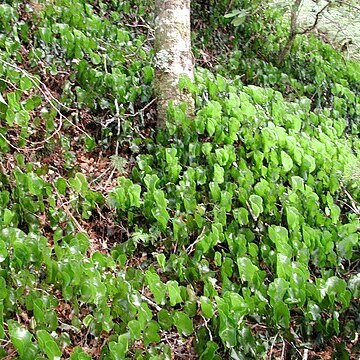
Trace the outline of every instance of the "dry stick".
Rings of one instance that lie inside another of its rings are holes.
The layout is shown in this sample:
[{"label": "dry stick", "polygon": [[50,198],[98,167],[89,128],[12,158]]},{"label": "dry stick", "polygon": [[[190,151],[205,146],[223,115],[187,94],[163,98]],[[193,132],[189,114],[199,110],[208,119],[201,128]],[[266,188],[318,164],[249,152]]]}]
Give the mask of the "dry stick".
[{"label": "dry stick", "polygon": [[293,342],[290,342],[286,340],[289,346],[290,344],[291,348],[292,346],[301,358],[302,354],[301,352],[296,346]]},{"label": "dry stick", "polygon": [[205,319],[205,318],[202,314],[201,316],[204,322],[204,325],[208,332],[210,341],[213,341],[213,337],[211,331],[208,326],[208,323],[210,319]]},{"label": "dry stick", "polygon": [[135,25],[127,23],[123,25],[134,28],[140,27],[147,28],[149,30],[151,31],[149,32],[154,32],[154,31],[149,25],[141,24],[137,24]]},{"label": "dry stick", "polygon": [[204,226],[200,234],[195,241],[190,244],[185,251],[189,256],[190,254],[190,253],[194,251],[194,246],[199,242],[202,240],[203,236],[204,235],[206,231],[206,227]]},{"label": "dry stick", "polygon": [[[120,135],[120,128],[121,122],[120,124],[121,119],[120,114],[119,107],[117,99],[115,99],[114,103],[116,111],[115,115],[110,119],[108,120],[106,125],[108,125],[112,122],[117,119],[118,123],[117,136],[118,139]],[[152,100],[140,110],[133,114],[125,114],[122,116],[129,117],[134,117],[138,115],[144,111],[149,107],[155,102],[157,98],[155,98]],[[116,169],[114,167],[105,185],[105,187],[110,183]],[[119,142],[117,138],[115,153],[116,156],[118,156],[119,150]]]},{"label": "dry stick", "polygon": [[286,344],[283,338],[283,345],[281,355],[281,360],[285,360],[285,356]]},{"label": "dry stick", "polygon": [[300,32],[296,32],[298,33],[296,34],[303,35],[307,33],[312,31],[317,25],[320,18],[320,15],[330,6],[331,2],[328,2],[327,4],[323,6],[323,8],[319,11],[317,13],[315,17],[315,21],[314,21],[313,25],[304,30]]},{"label": "dry stick", "polygon": [[350,8],[355,9],[355,10],[360,12],[360,7],[359,7],[348,2],[342,0],[338,0],[339,4],[347,6]]},{"label": "dry stick", "polygon": [[338,201],[347,207],[356,214],[360,215],[360,210],[358,210],[354,208],[350,205],[344,201],[340,200]]},{"label": "dry stick", "polygon": [[[333,38],[333,42],[337,43],[340,45],[343,40],[342,48],[346,43],[347,41],[352,40],[352,38],[351,34],[348,33],[346,29],[342,28],[337,22],[330,18],[324,15],[323,14],[324,19],[325,19],[338,30],[337,31],[336,35]],[[342,35],[343,39],[342,40],[338,39],[338,34]],[[354,44],[356,48],[360,48]]]},{"label": "dry stick", "polygon": [[0,81],[7,83],[7,84],[16,90],[22,91],[21,90],[20,88],[19,88],[10,81],[6,79],[2,79],[4,78],[0,79]]},{"label": "dry stick", "polygon": [[74,216],[70,211],[67,206],[63,203],[62,198],[55,185],[52,184],[55,191],[61,203],[60,205],[64,210],[67,215],[71,218],[79,232],[83,232],[83,233],[87,234],[87,233],[82,227],[75,217]]},{"label": "dry stick", "polygon": [[329,2],[320,9],[316,14],[314,23],[310,26],[302,31],[296,31],[298,17],[299,15],[299,10],[302,0],[296,0],[295,4],[294,4],[291,16],[291,21],[290,34],[288,39],[285,45],[281,51],[278,60],[278,64],[281,64],[290,50],[297,35],[303,35],[310,32],[315,29],[319,21],[321,14],[329,7],[331,3]]},{"label": "dry stick", "polygon": [[57,129],[50,135],[45,139],[41,141],[35,142],[31,142],[31,144],[40,145],[44,144],[57,135],[60,131],[62,127],[63,123],[62,119],[63,119],[64,116],[60,113],[59,112],[60,117],[59,118],[59,124]]},{"label": "dry stick", "polygon": [[0,161],[0,171],[3,172],[1,173],[6,175],[7,174],[7,170],[5,168],[2,161],[1,163]]},{"label": "dry stick", "polygon": [[134,117],[138,115],[144,111],[154,103],[157,99],[158,98],[155,98],[152,100],[146,105],[141,109],[140,110],[133,114],[124,114],[125,117]]},{"label": "dry stick", "polygon": [[[11,67],[20,72],[29,79],[42,94],[47,101],[51,106],[59,115],[61,119],[63,118],[67,121],[78,130],[89,138],[90,137],[85,131],[75,124],[60,112],[60,110],[51,102],[50,98],[56,102],[59,106],[71,111],[76,110],[68,107],[55,98],[45,84],[38,79],[21,68],[4,60],[0,59],[0,63],[1,62],[6,65]],[[46,143],[49,139],[48,138],[40,142],[34,143],[32,144],[42,144]],[[44,87],[45,91],[38,84],[38,82]],[[28,148],[27,150],[37,150],[40,148],[32,149]],[[61,130],[59,129],[57,132]]]},{"label": "dry stick", "polygon": [[248,201],[246,201],[246,204],[248,209],[250,213],[252,218],[253,218],[254,222],[258,221],[257,220],[257,218],[254,213]]},{"label": "dry stick", "polygon": [[43,140],[38,142],[32,142],[30,143],[36,145],[40,145],[42,146],[32,147],[19,148],[11,143],[4,135],[0,133],[0,137],[12,148],[19,152],[35,151],[39,150],[43,148],[43,145],[60,132],[63,123],[62,120],[63,115],[61,113],[60,119],[60,123],[58,127],[50,136]]},{"label": "dry stick", "polygon": [[[31,142],[32,145],[42,145],[46,143],[60,132],[60,131],[62,127],[63,123],[62,119],[65,117],[60,113],[59,112],[60,117],[59,118],[59,125],[57,129],[49,136],[48,137],[41,141]],[[38,150],[43,148],[43,146],[38,146],[40,147],[32,148],[27,148],[17,149],[20,150],[24,150],[33,151]],[[21,138],[25,140],[27,139]]]},{"label": "dry stick", "polygon": [[356,202],[351,195],[345,188],[344,190],[345,194],[346,194],[351,202],[352,208],[354,212],[358,215],[360,215],[360,210],[357,205]]},{"label": "dry stick", "polygon": [[39,146],[34,148],[19,148],[12,144],[4,135],[0,133],[0,137],[12,148],[17,151],[20,152],[34,151],[39,150],[43,148],[43,146]]},{"label": "dry stick", "polygon": [[103,173],[102,173],[89,183],[91,184],[95,183],[99,180],[105,175],[106,175],[107,172],[110,171],[111,167],[107,167],[109,168],[105,169]]},{"label": "dry stick", "polygon": [[119,107],[118,102],[116,97],[114,102],[116,111],[115,115],[115,119],[116,117],[118,121],[117,138],[116,147],[115,151],[115,155],[118,156],[119,146],[120,127],[121,125],[119,111]]},{"label": "dry stick", "polygon": [[[141,109],[135,113],[133,114],[124,114],[125,117],[134,117],[142,113],[149,107],[158,99],[156,97],[153,99]],[[140,138],[145,139],[145,135],[144,137],[140,132],[139,134]]]},{"label": "dry stick", "polygon": [[163,309],[154,302],[150,299],[146,297],[146,296],[142,294],[141,297],[142,301],[143,300],[153,307],[159,312],[159,311]]},{"label": "dry stick", "polygon": [[309,351],[308,349],[305,349],[304,352],[302,359],[303,360],[307,360],[308,359],[308,355]]},{"label": "dry stick", "polygon": [[[126,113],[122,115],[127,118],[130,117],[135,117],[142,113],[143,112],[154,103],[157,99],[158,98],[155,98],[153,99],[141,109],[136,112],[137,113],[131,114]],[[104,123],[100,124],[104,127],[106,127],[113,122],[119,117],[120,117],[119,111],[117,103],[117,99],[116,98],[114,102],[116,109],[116,114],[105,122],[105,125]]]},{"label": "dry stick", "polygon": [[[116,147],[115,151],[115,155],[118,156],[119,146],[119,139],[118,139],[120,135],[120,124],[121,126],[120,119],[120,114],[118,102],[116,97],[115,99],[114,104],[115,105],[115,109],[116,111],[114,116],[112,119],[112,121],[116,119],[117,119],[118,124],[117,135]],[[105,184],[105,188],[109,185],[115,172],[116,168],[114,166]]]},{"label": "dry stick", "polygon": [[269,360],[271,360],[272,356],[273,349],[277,338],[279,334],[279,333],[278,331],[274,338],[272,342],[269,354]]},{"label": "dry stick", "polygon": [[[36,145],[41,145],[47,142],[52,138],[61,130],[63,124],[62,122],[62,118],[64,117],[60,112],[60,123],[57,129],[50,136],[45,139],[41,141],[35,142],[31,142],[31,144]],[[41,149],[43,147],[31,148],[23,148],[21,149],[14,146],[1,134],[0,134],[5,141],[12,147],[18,151],[33,151]],[[19,90],[21,90],[17,87],[11,82],[5,79],[1,79],[1,81],[2,81],[13,87],[14,89]],[[36,85],[34,81],[32,81],[29,76],[30,80]],[[11,64],[8,65],[12,66]],[[18,68],[21,70],[23,69]]]},{"label": "dry stick", "polygon": [[59,328],[66,331],[72,330],[73,331],[76,333],[80,333],[81,331],[81,330],[72,325],[67,324],[58,319],[58,321],[60,324]]},{"label": "dry stick", "polygon": [[39,82],[49,94],[50,99],[51,98],[59,105],[70,111],[74,111],[75,109],[69,107],[63,104],[51,94],[46,85],[40,80],[36,77],[29,73],[25,70],[16,65],[10,63],[2,59],[0,59],[0,63],[1,62],[6,65],[11,67],[20,72],[33,82],[32,83],[43,93],[44,96],[44,91],[38,83]]}]

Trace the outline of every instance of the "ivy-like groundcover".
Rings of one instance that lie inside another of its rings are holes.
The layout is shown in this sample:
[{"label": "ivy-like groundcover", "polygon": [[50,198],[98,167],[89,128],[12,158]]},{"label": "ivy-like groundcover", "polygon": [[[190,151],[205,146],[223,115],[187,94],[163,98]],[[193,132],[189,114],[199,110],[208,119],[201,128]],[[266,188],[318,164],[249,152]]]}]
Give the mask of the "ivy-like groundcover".
[{"label": "ivy-like groundcover", "polygon": [[[0,112],[0,357],[5,358],[34,359],[194,359],[324,358],[329,355],[341,359],[356,358],[358,351],[360,277],[359,272],[359,137],[348,134],[347,97],[355,109],[350,115],[356,115],[358,99],[342,78],[331,88],[336,107],[322,105],[316,108],[309,97],[301,96],[290,102],[279,92],[267,87],[245,86],[238,80],[231,80],[198,68],[194,85],[184,80],[181,85],[193,94],[197,109],[195,120],[186,119],[182,108],[170,109],[167,129],[152,136],[146,128],[153,120],[150,100],[153,71],[144,29],[134,19],[140,20],[150,9],[138,3],[133,8],[126,2],[95,2],[58,0],[43,6],[13,2],[1,3]],[[343,77],[355,78],[353,62]]]}]

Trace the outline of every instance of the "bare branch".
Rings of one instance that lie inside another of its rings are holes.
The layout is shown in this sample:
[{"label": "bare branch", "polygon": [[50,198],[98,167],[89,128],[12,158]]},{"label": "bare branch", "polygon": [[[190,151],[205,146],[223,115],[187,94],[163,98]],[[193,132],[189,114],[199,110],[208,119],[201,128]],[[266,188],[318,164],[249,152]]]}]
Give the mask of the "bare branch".
[{"label": "bare branch", "polygon": [[341,5],[348,6],[348,7],[360,12],[360,7],[350,3],[346,1],[340,0],[338,0],[338,3]]},{"label": "bare branch", "polygon": [[317,13],[315,17],[315,21],[314,22],[311,26],[307,28],[302,31],[295,33],[298,35],[303,35],[310,32],[315,29],[320,19],[321,14],[330,6],[331,2],[329,2],[321,8]]}]

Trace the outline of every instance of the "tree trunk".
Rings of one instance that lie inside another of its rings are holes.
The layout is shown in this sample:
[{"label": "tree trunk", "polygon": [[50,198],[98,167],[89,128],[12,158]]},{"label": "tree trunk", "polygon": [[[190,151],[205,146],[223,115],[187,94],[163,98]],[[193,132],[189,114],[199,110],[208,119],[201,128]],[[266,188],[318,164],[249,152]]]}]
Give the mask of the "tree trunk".
[{"label": "tree trunk", "polygon": [[286,57],[290,52],[294,41],[298,33],[298,22],[299,12],[302,1],[303,0],[296,0],[292,6],[291,11],[291,16],[290,33],[286,43],[282,49],[279,55],[278,60],[278,65],[282,65]]},{"label": "tree trunk", "polygon": [[191,96],[188,92],[180,91],[178,86],[180,77],[186,75],[193,81],[193,59],[191,50],[190,11],[190,0],[155,0],[155,67],[156,73],[154,87],[155,95],[157,98],[158,122],[158,127],[165,127],[167,115],[167,108],[170,101],[177,105],[184,101],[187,105],[187,112],[190,117],[194,110],[194,103]]}]

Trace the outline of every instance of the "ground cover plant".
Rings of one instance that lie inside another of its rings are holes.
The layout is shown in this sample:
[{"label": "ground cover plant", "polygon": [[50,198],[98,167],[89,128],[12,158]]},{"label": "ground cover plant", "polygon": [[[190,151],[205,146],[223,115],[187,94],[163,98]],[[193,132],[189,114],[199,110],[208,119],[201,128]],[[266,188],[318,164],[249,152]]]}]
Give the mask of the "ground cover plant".
[{"label": "ground cover plant", "polygon": [[[197,14],[201,1],[193,3],[194,53],[198,60],[194,84],[184,79],[180,86],[194,96],[196,117],[188,120],[182,106],[170,108],[167,129],[155,130],[156,117],[153,94],[152,6],[150,2],[59,0],[27,3],[9,0],[0,5],[0,357],[6,359],[228,359],[323,358],[356,359],[359,355],[359,241],[360,217],[359,62],[344,60],[340,53],[313,36],[299,37],[284,64],[275,62],[288,30],[277,9],[260,6],[261,2],[235,1],[229,9],[227,2],[207,3],[208,12]],[[249,9],[245,24],[237,11],[242,6]],[[255,39],[249,35],[258,28]]]}]

